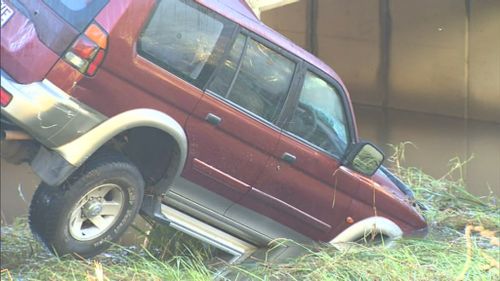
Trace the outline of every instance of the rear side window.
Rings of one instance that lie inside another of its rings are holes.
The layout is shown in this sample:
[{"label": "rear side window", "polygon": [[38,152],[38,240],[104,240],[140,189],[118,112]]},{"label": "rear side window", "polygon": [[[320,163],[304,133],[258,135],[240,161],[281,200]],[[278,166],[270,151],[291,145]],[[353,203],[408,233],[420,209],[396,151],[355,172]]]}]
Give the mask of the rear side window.
[{"label": "rear side window", "polygon": [[56,13],[81,33],[85,28],[95,17],[104,7],[110,0],[43,0],[45,4],[52,8]]},{"label": "rear side window", "polygon": [[206,81],[223,53],[223,49],[236,25],[228,22],[206,9],[191,1],[181,0],[161,0],[158,5],[149,23],[141,35],[138,44],[139,54],[180,77],[199,86]]},{"label": "rear side window", "polygon": [[274,121],[281,110],[289,90],[295,69],[296,64],[292,61],[281,54],[269,48],[263,44],[253,39],[240,34],[235,43],[231,51],[220,72],[208,88],[211,92],[222,96],[241,107],[269,121]]}]

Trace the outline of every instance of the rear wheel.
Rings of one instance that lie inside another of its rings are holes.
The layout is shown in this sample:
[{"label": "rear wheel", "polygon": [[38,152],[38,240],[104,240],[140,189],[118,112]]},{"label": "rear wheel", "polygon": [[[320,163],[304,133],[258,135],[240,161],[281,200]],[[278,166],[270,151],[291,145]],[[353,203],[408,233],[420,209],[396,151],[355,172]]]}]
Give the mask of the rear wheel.
[{"label": "rear wheel", "polygon": [[60,186],[54,187],[41,183],[34,194],[30,208],[30,225],[33,232],[47,246],[49,250],[58,255],[71,254],[87,258],[97,255],[106,249],[112,241],[116,241],[131,223],[135,217],[142,202],[144,187],[144,179],[136,167],[122,155],[112,152],[99,152],[92,157],[72,176]]}]

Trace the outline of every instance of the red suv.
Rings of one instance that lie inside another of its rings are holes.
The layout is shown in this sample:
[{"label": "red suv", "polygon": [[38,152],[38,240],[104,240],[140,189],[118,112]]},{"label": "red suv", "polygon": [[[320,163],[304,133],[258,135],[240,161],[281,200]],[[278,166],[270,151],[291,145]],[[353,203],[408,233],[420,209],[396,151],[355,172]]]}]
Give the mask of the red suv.
[{"label": "red suv", "polygon": [[[300,243],[325,242],[335,244],[360,240],[369,233],[389,239],[427,230],[426,222],[414,205],[411,191],[381,165],[384,155],[372,144],[358,141],[353,111],[346,88],[332,69],[259,21],[243,1],[187,0],[1,0],[1,88],[2,154],[5,159],[15,162],[29,161],[33,170],[43,180],[34,195],[30,208],[30,228],[52,252],[90,257],[99,253],[120,236],[138,213],[186,232],[242,259],[269,247],[276,238],[288,238]],[[290,256],[293,246],[276,247],[273,257]]]}]

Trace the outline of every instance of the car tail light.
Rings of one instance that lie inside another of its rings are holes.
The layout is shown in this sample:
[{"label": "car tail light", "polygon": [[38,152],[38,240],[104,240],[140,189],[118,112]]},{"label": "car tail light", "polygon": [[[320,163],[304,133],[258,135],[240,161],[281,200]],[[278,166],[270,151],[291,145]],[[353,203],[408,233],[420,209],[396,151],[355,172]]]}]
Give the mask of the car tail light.
[{"label": "car tail light", "polygon": [[105,52],[107,48],[108,35],[102,28],[95,23],[92,23],[83,34],[80,35],[69,49],[64,55],[63,59],[84,74],[90,76],[94,75],[104,59]]},{"label": "car tail light", "polygon": [[12,99],[12,95],[2,88],[0,88],[1,89],[0,96],[0,103],[2,107],[6,107],[9,104]]}]

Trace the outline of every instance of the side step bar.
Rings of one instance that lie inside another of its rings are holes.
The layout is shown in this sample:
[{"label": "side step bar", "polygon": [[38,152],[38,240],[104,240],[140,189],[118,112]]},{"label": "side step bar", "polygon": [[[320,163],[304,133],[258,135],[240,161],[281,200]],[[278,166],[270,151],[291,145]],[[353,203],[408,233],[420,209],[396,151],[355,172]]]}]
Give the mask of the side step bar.
[{"label": "side step bar", "polygon": [[235,257],[228,262],[232,264],[240,262],[244,260],[256,251],[256,247],[250,244],[224,232],[205,223],[164,204],[161,204],[161,212],[166,218],[170,222],[170,226],[176,229],[211,245],[234,256]]}]

